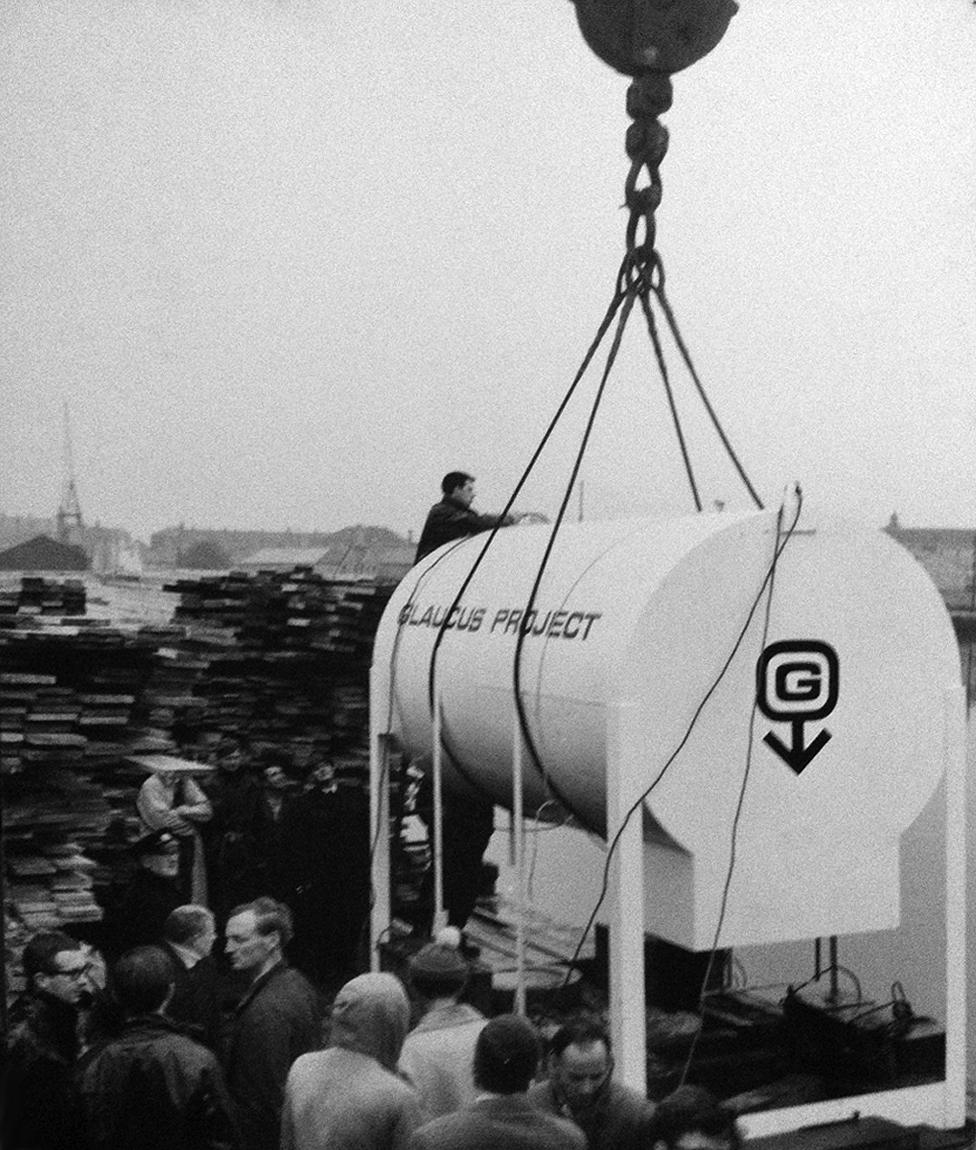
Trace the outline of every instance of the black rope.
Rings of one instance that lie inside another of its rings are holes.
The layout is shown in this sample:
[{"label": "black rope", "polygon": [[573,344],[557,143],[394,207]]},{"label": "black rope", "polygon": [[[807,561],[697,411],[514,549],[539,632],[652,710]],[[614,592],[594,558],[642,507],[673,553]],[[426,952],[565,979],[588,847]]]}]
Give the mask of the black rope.
[{"label": "black rope", "polygon": [[679,330],[675,316],[666,295],[663,264],[658,260],[659,278],[650,285],[664,313],[673,337],[701,400],[726,451],[749,494],[758,509],[762,510],[764,505],[753,487],[710,402],[696,370],[690,354]]},{"label": "black rope", "polygon": [[[712,944],[702,982],[698,1002],[699,1026],[692,1040],[679,1083],[683,1086],[691,1067],[704,1026],[706,994],[717,952],[726,914],[729,894],[737,860],[738,832],[748,784],[751,773],[755,734],[755,719],[758,708],[758,699],[754,699],[750,714],[745,765],[732,824],[729,861],[723,887],[718,918]],[[776,571],[781,550],[779,546],[784,509],[782,504],[777,512],[776,525],[776,545],[769,575],[760,652],[766,649],[769,630]],[[803,499],[798,498],[797,512],[790,530],[791,535],[798,520]]]},{"label": "black rope", "polygon": [[568,803],[555,784],[542,762],[530,731],[520,686],[522,653],[527,632],[526,622],[532,610],[576,481],[611,370],[616,360],[624,331],[635,301],[634,292],[628,291],[619,315],[617,327],[604,370],[584,431],[568,482],[548,541],[519,624],[513,662],[513,688],[520,729],[532,762],[548,790],[564,808],[572,814],[585,829],[597,834],[596,828]]},{"label": "black rope", "polygon": [[[455,596],[439,627],[430,656],[428,679],[428,703],[432,719],[435,705],[435,687],[436,659],[450,620],[481,563],[527,480],[597,351],[627,295],[618,284],[618,288],[573,380],[501,513],[499,523],[488,532],[485,541]],[[473,786],[485,793],[484,789],[469,779]],[[447,750],[443,735],[442,724],[442,747]]]},{"label": "black rope", "polygon": [[685,440],[671,386],[668,370],[652,310],[650,304],[648,288],[639,292],[639,297],[665,390],[681,453],[696,509],[699,513],[703,510]]},{"label": "black rope", "polygon": [[[457,772],[472,789],[486,800],[494,802],[494,796],[490,791],[478,778],[476,774],[465,767],[459,755],[451,749],[446,738],[442,721],[440,744],[442,749],[450,758]],[[467,540],[463,538],[455,541],[433,560],[427,568],[422,572],[409,597],[405,608],[414,602],[414,597],[434,569]],[[432,653],[429,686],[429,693],[431,713],[433,719],[433,663],[437,647],[437,639]],[[441,623],[441,629],[445,628],[446,624],[458,603],[464,588],[463,586]],[[437,636],[439,640],[442,629]]]},{"label": "black rope", "polygon": [[723,679],[744,639],[767,585],[771,579],[780,556],[794,533],[802,506],[802,497],[797,486],[798,506],[793,521],[776,549],[771,563],[751,605],[738,635],[723,665],[697,706],[682,737],[653,780],[628,809],[619,827],[609,844],[604,866],[600,893],[583,929],[580,939],[568,964],[564,986],[568,984],[573,969],[579,959],[582,949],[608,893],[611,861],[623,834],[631,819],[662,780],[688,741],[704,709]]}]

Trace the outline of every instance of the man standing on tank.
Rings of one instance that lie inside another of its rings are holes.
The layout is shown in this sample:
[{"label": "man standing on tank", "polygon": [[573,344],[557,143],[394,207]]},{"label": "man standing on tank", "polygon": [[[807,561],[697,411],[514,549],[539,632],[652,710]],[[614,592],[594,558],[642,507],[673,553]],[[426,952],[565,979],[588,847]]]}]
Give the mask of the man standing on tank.
[{"label": "man standing on tank", "polygon": [[[484,852],[493,831],[494,804],[480,796],[468,795],[464,797],[446,795],[443,823],[444,875],[444,895],[449,923],[463,929],[477,898]],[[480,514],[471,509],[475,494],[474,477],[460,470],[446,473],[441,482],[442,499],[431,507],[421,534],[415,559],[415,564],[444,544],[517,522],[517,517],[510,514],[503,516]]]},{"label": "man standing on tank", "polygon": [[477,513],[470,508],[475,496],[474,477],[464,472],[453,471],[446,474],[441,483],[442,499],[431,507],[421,534],[415,558],[416,563],[444,544],[502,526],[507,526],[517,522],[516,517],[510,514],[502,516]]}]

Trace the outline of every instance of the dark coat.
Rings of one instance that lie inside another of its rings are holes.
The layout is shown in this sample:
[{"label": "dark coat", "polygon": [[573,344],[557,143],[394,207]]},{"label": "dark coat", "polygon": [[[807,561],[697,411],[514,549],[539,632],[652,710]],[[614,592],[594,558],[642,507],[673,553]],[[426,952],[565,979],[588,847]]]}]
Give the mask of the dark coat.
[{"label": "dark coat", "polygon": [[509,522],[508,518],[474,512],[464,504],[450,496],[445,496],[442,500],[432,506],[429,512],[420,537],[414,562],[418,562],[432,552],[446,543],[489,530],[500,524]]},{"label": "dark coat", "polygon": [[253,771],[243,768],[236,772],[219,772],[208,788],[214,815],[203,831],[207,861],[210,904],[221,922],[236,907],[273,891],[270,854],[273,849],[274,825],[261,783]]},{"label": "dark coat", "polygon": [[215,1150],[236,1145],[230,1102],[215,1055],[160,1014],[135,1017],[126,1023],[120,1036],[93,1049],[81,1061],[78,1072],[86,1150]]},{"label": "dark coat", "polygon": [[368,798],[360,786],[338,782],[327,788],[316,786],[291,800],[282,814],[281,843],[282,898],[292,908],[295,936],[288,951],[292,962],[319,983],[340,986],[358,971],[357,954],[369,915],[370,853]]},{"label": "dark coat", "polygon": [[79,1050],[77,1031],[78,1013],[74,1006],[38,991],[25,994],[12,1006],[7,1057],[0,1094],[0,1144],[6,1150],[77,1150],[78,1098],[73,1079],[74,1066]]},{"label": "dark coat", "polygon": [[452,1114],[442,1116],[416,1130],[408,1143],[408,1150],[585,1150],[585,1137],[572,1123],[544,1112],[530,1103],[524,1093],[483,1098]]},{"label": "dark coat", "polygon": [[185,965],[178,952],[165,940],[160,946],[172,963],[175,977],[175,987],[173,995],[166,1007],[166,1015],[177,1023],[193,1037],[214,1051],[218,1051],[220,1035],[220,1010],[218,972],[215,960],[210,956],[206,956],[189,968]]},{"label": "dark coat", "polygon": [[317,992],[300,972],[280,963],[255,981],[242,998],[236,1009],[226,1064],[228,1085],[234,1102],[244,1150],[275,1150],[278,1144],[285,1083],[291,1065],[300,1055],[320,1047],[322,1038],[322,1013]]},{"label": "dark coat", "polygon": [[529,1100],[548,1113],[572,1118],[585,1134],[588,1150],[641,1150],[652,1145],[651,1129],[656,1106],[637,1091],[609,1079],[585,1112],[573,1115],[568,1106],[558,1095],[551,1081],[542,1082],[529,1089]]},{"label": "dark coat", "polygon": [[177,880],[158,875],[140,866],[134,874],[115,909],[110,915],[107,948],[110,958],[114,959],[133,947],[156,944],[162,936],[164,923],[171,911],[183,904],[184,900]]}]

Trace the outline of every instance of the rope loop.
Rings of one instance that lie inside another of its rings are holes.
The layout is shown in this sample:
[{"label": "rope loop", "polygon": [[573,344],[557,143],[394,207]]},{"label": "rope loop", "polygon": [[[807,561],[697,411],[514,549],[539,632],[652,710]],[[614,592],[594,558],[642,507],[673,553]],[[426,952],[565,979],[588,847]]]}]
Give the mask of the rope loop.
[{"label": "rope loop", "polygon": [[638,298],[642,298],[652,293],[656,294],[663,289],[664,277],[664,270],[659,254],[652,248],[646,254],[641,246],[624,257],[618,277],[617,288],[618,292]]}]

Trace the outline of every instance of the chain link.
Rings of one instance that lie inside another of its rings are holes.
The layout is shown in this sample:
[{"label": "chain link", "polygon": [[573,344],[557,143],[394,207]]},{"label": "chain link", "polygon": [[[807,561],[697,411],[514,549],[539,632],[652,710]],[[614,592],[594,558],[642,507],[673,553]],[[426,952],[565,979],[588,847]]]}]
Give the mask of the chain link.
[{"label": "chain link", "polygon": [[670,75],[660,72],[645,72],[635,78],[627,90],[627,111],[633,122],[627,129],[625,147],[631,164],[625,183],[625,204],[629,211],[626,233],[627,257],[625,263],[625,278],[632,289],[649,288],[655,275],[660,275],[660,262],[655,249],[656,230],[655,213],[662,199],[662,185],[659,168],[668,149],[669,133],[658,117],[671,107],[673,92]]}]

